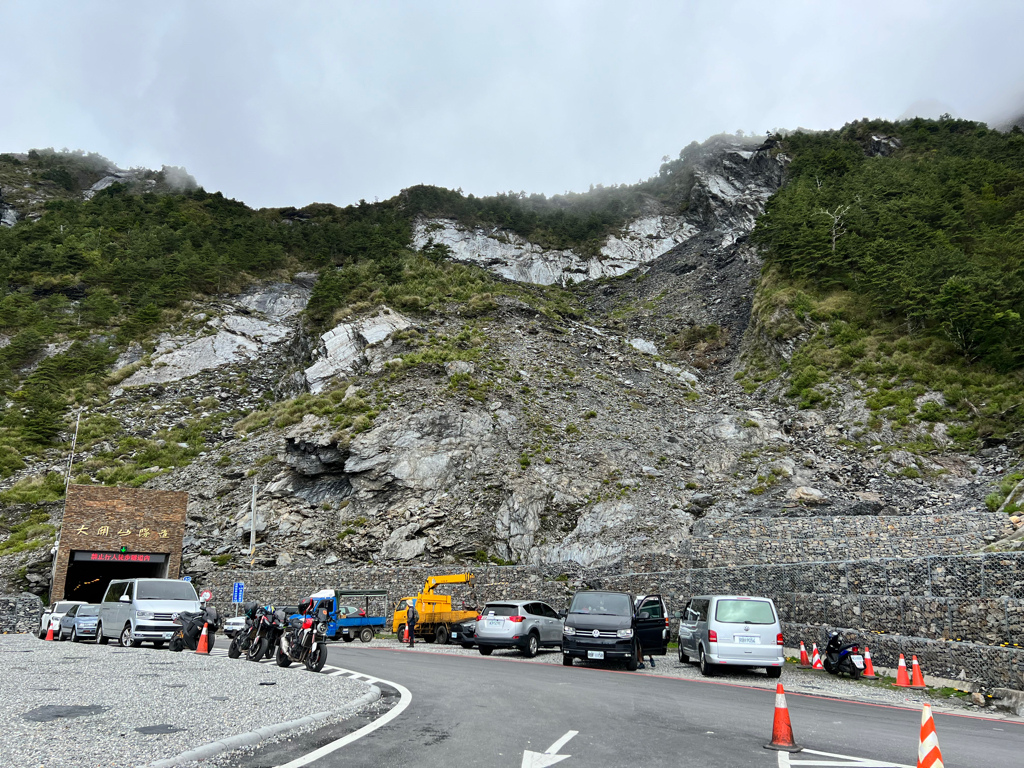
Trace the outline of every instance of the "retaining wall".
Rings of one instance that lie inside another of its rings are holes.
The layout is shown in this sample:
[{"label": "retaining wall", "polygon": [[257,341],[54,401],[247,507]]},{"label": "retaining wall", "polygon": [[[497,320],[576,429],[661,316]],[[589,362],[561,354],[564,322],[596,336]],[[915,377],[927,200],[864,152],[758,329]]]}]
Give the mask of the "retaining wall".
[{"label": "retaining wall", "polygon": [[43,609],[43,603],[38,596],[28,593],[17,595],[0,596],[0,633],[32,633],[38,630]]},{"label": "retaining wall", "polygon": [[[594,587],[665,595],[671,611],[680,610],[687,599],[696,594],[755,594],[773,597],[792,640],[820,641],[826,628],[845,627],[865,638],[882,666],[894,666],[900,651],[928,659],[928,673],[955,678],[961,674],[992,686],[1024,688],[1024,589],[1024,553],[978,554],[707,568],[681,568],[623,573],[619,568],[563,570],[528,566],[485,566],[472,569],[477,576],[473,588],[455,584],[444,588],[456,604],[479,605],[487,600],[529,595],[563,608],[577,588]],[[417,593],[428,575],[457,571],[438,567],[309,567],[272,571],[221,571],[201,586],[211,586],[222,606],[233,581],[245,581],[247,598],[286,604],[323,587],[387,589],[392,605],[400,597]],[[390,615],[391,605],[377,607]]]}]

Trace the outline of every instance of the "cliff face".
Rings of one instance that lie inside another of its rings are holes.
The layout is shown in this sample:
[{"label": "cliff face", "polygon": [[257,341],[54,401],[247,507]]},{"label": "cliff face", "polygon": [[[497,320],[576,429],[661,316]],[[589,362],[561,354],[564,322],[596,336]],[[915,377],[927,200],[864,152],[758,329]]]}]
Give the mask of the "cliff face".
[{"label": "cliff face", "polygon": [[[575,284],[586,318],[555,322],[516,300],[500,298],[496,310],[473,318],[458,314],[406,315],[379,305],[312,339],[299,321],[315,277],[308,274],[192,306],[147,356],[140,347],[118,360],[120,380],[90,417],[106,416],[142,440],[201,422],[206,448],[186,466],[149,466],[147,486],[191,493],[184,560],[195,576],[240,562],[249,540],[248,504],[254,482],[259,496],[257,567],[270,568],[296,563],[461,563],[483,560],[551,565],[615,565],[649,553],[681,563],[757,562],[772,546],[731,546],[733,539],[776,542],[782,517],[806,517],[792,548],[816,540],[816,553],[839,547],[846,526],[868,514],[881,537],[888,528],[910,531],[925,553],[976,548],[1009,533],[1003,518],[977,514],[992,484],[1012,464],[1008,452],[920,457],[896,451],[855,450],[845,438],[864,410],[854,391],[835,412],[798,411],[770,384],[750,394],[734,381],[744,340],[758,336],[748,323],[761,262],[747,238],[768,197],[783,183],[787,159],[774,148],[722,138],[705,146],[695,161],[686,210],[652,209],[609,238],[597,257],[552,250],[495,232],[467,231],[446,220],[418,222],[414,244],[444,243],[458,260],[482,264],[508,279]],[[37,592],[47,586],[31,555],[3,559],[7,579],[25,585],[16,568],[27,565]],[[941,523],[957,535],[931,536],[924,522],[891,519],[941,513]],[[60,463],[57,455],[17,473],[7,484]],[[115,449],[99,442],[75,460],[88,474],[91,455]],[[854,556],[872,555],[865,545]]]}]

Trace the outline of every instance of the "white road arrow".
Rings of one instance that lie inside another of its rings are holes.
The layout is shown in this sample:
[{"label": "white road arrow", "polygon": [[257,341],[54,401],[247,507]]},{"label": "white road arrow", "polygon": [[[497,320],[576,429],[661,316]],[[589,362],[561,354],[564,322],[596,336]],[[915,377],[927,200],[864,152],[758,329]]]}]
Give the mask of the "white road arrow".
[{"label": "white road arrow", "polygon": [[521,768],[544,768],[555,764],[571,756],[569,755],[559,755],[555,753],[578,733],[578,731],[570,730],[552,745],[543,753],[539,753],[528,750],[524,751],[523,759],[521,764]]}]

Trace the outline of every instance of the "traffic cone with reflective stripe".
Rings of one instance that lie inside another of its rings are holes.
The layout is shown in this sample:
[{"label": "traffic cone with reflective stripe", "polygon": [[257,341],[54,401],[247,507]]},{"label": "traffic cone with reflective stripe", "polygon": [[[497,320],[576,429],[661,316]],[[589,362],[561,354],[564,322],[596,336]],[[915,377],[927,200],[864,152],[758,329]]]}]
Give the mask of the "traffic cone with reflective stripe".
[{"label": "traffic cone with reflective stripe", "polygon": [[48,641],[54,641],[54,635],[53,628],[52,624],[49,624],[45,640]]},{"label": "traffic cone with reflective stripe", "polygon": [[939,746],[930,704],[924,703],[922,712],[917,768],[945,768]]},{"label": "traffic cone with reflective stripe", "polygon": [[812,655],[812,669],[817,670],[824,670],[823,664],[821,660],[820,655],[815,642],[812,647],[813,648]]},{"label": "traffic cone with reflective stripe", "polygon": [[878,679],[874,669],[869,648],[865,646],[864,661],[865,669],[861,677],[864,679],[873,680]]},{"label": "traffic cone with reflective stripe", "polygon": [[764,745],[764,748],[777,751],[798,752],[804,748],[796,744],[790,720],[788,709],[782,684],[780,682],[777,686],[772,738],[769,744]]},{"label": "traffic cone with reflective stripe", "polygon": [[907,671],[904,655],[901,652],[899,659],[897,673],[897,681],[893,685],[897,687],[909,688],[911,686],[909,677]]},{"label": "traffic cone with reflective stripe", "polygon": [[208,624],[204,622],[204,626],[195,652],[198,654],[209,654],[208,633]]},{"label": "traffic cone with reflective stripe", "polygon": [[802,669],[806,669],[811,667],[811,663],[806,649],[803,640],[800,643],[800,661],[797,666]]},{"label": "traffic cone with reflective stripe", "polygon": [[910,688],[917,690],[922,690],[926,688],[923,678],[916,655],[912,655],[912,675]]}]

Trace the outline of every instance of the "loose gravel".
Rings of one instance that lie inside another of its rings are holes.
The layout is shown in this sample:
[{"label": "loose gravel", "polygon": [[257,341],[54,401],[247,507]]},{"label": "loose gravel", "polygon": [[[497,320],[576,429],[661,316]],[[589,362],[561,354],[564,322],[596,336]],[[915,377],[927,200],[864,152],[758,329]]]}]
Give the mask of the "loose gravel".
[{"label": "loose gravel", "polygon": [[177,653],[145,647],[132,649],[90,644],[48,643],[29,635],[0,635],[0,720],[4,725],[4,765],[18,768],[115,767],[139,766],[192,750],[204,744],[317,713],[342,711],[372,690],[367,684],[345,677],[311,673],[300,666],[288,668],[183,652]]},{"label": "loose gravel", "polygon": [[[931,703],[936,712],[972,713],[1000,719],[1021,719],[1004,712],[973,706],[954,698],[936,697],[925,691],[896,689],[882,682],[854,681],[821,671],[803,670],[787,662],[780,679],[770,679],[764,672],[741,669],[727,669],[710,678],[703,677],[696,665],[680,663],[675,649],[670,649],[668,656],[655,658],[655,668],[648,663],[635,674],[694,680],[709,680],[774,690],[780,681],[787,693],[800,693],[860,702],[918,708],[925,702]],[[526,659],[515,649],[495,649],[488,658],[513,660],[533,663],[562,665],[562,656],[559,650],[541,649],[533,659]],[[481,657],[477,648],[465,649],[457,645],[443,645],[417,642],[413,651]],[[376,639],[371,647],[409,650],[408,645],[394,640]],[[598,669],[624,669],[624,665],[604,665],[576,659],[574,666]]]}]

